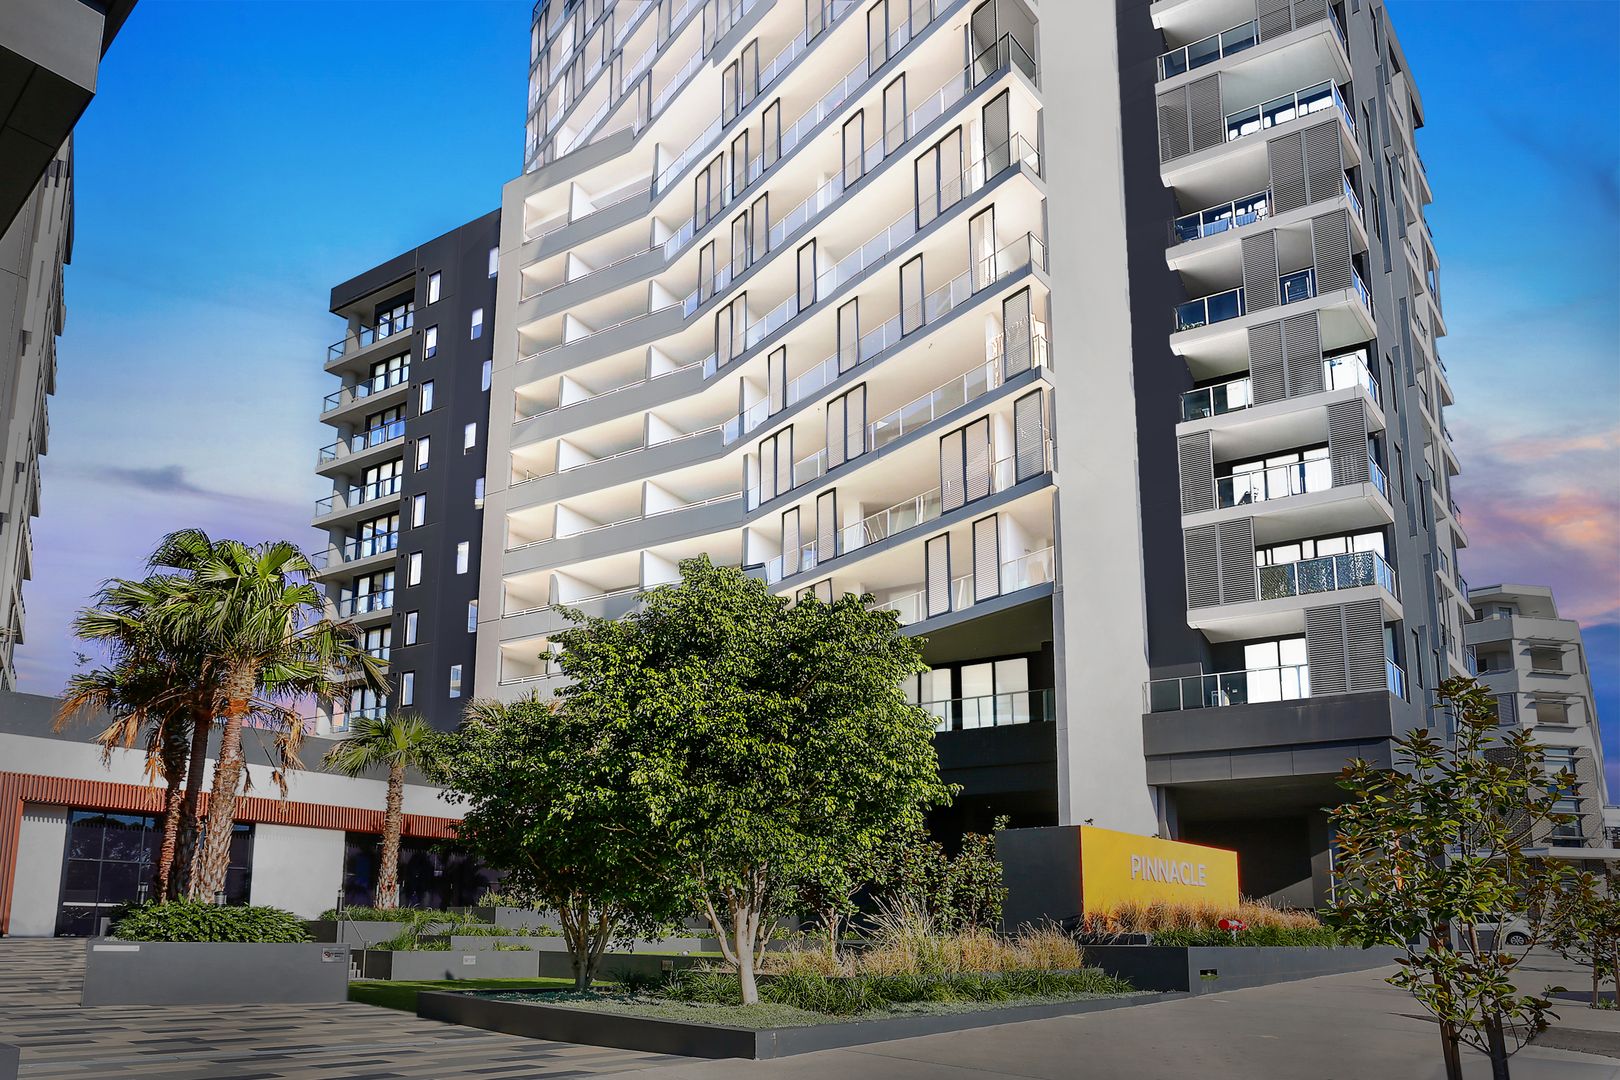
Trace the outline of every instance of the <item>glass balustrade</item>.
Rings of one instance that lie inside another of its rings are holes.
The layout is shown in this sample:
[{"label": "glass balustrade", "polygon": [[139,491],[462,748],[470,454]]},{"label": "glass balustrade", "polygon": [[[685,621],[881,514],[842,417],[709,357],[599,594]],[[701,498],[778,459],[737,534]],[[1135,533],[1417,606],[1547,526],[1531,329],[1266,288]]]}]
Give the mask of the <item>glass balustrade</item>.
[{"label": "glass balustrade", "polygon": [[386,610],[392,608],[394,595],[393,590],[347,597],[339,600],[336,606],[339,617],[351,617],[368,613]]},{"label": "glass balustrade", "polygon": [[1227,115],[1226,120],[1227,141],[1231,141],[1293,120],[1337,107],[1351,131],[1355,132],[1355,120],[1334,83],[1327,81]]},{"label": "glass balustrade", "polygon": [[329,362],[347,353],[362,349],[374,343],[410,329],[414,324],[414,311],[407,311],[400,316],[382,319],[376,325],[363,327],[356,332],[329,346],[327,355]]},{"label": "glass balustrade", "polygon": [[1051,688],[921,702],[919,706],[936,719],[936,731],[964,730],[1048,721],[1055,719],[1054,692]]},{"label": "glass balustrade", "polygon": [[1206,65],[1224,57],[1252,48],[1260,39],[1258,22],[1252,21],[1163,54],[1158,57],[1158,77],[1161,81]]},{"label": "glass balustrade", "polygon": [[1259,599],[1270,600],[1376,585],[1398,598],[1397,583],[1393,570],[1383,558],[1374,552],[1352,552],[1283,564],[1258,567]]},{"label": "glass balustrade", "polygon": [[1328,489],[1332,484],[1331,462],[1324,456],[1306,461],[1262,469],[1256,469],[1218,478],[1216,482],[1218,505],[1223,508],[1255,503]]},{"label": "glass balustrade", "polygon": [[908,625],[955,611],[964,610],[979,602],[1053,582],[1055,570],[1055,551],[1049,546],[1001,564],[994,584],[987,589],[980,587],[977,576],[970,574],[953,579],[946,585],[946,606],[931,610],[929,604],[929,590],[925,587],[903,593],[874,606],[874,610],[891,610],[897,613],[901,625]]},{"label": "glass balustrade", "polygon": [[[1237,288],[1180,304],[1174,309],[1173,332],[1181,332],[1234,319],[1247,314],[1244,288]],[[1279,276],[1279,303],[1285,305],[1311,299],[1318,295],[1315,267],[1308,267]],[[1350,287],[1369,312],[1373,311],[1371,295],[1358,272],[1352,269]]]},{"label": "glass balustrade", "polygon": [[[1251,376],[1244,376],[1226,382],[1185,392],[1181,396],[1180,418],[1184,422],[1199,420],[1249,408],[1255,405]],[[1366,366],[1364,350],[1326,358],[1323,362],[1323,391],[1337,390],[1359,385],[1367,389],[1374,402],[1381,402],[1379,385]]]},{"label": "glass balustrade", "polygon": [[1152,680],[1146,684],[1146,710],[1151,713],[1157,713],[1303,699],[1311,696],[1308,666],[1301,664]]},{"label": "glass balustrade", "polygon": [[1173,242],[1178,244],[1210,236],[1258,222],[1269,217],[1270,193],[1268,189],[1233,201],[1204,209],[1175,219],[1172,228]]},{"label": "glass balustrade", "polygon": [[399,534],[397,530],[392,532],[348,539],[339,548],[339,561],[348,562],[366,558],[396,550],[399,542]]},{"label": "glass balustrade", "polygon": [[316,502],[317,514],[328,514],[337,509],[351,508],[398,493],[401,487],[402,478],[398,476],[365,485],[352,485],[340,495],[336,493]]},{"label": "glass balustrade", "polygon": [[366,399],[373,395],[408,381],[410,372],[409,365],[391,369],[383,374],[341,389],[325,397],[323,412],[330,411],[353,402]]}]

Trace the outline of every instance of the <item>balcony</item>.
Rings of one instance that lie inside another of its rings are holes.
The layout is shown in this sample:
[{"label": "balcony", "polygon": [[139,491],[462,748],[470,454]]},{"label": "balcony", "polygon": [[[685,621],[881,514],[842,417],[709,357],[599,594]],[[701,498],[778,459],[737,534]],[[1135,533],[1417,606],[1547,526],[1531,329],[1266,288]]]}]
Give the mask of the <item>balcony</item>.
[{"label": "balcony", "polygon": [[401,317],[381,319],[376,325],[362,327],[329,346],[327,352],[328,366],[335,361],[363,350],[376,343],[406,332],[414,326],[414,311],[407,311]]},{"label": "balcony", "polygon": [[936,721],[936,731],[968,730],[1055,720],[1054,690],[1042,689],[940,700],[919,703]]},{"label": "balcony", "polygon": [[[1312,697],[1308,665],[1302,664],[1164,679],[1150,680],[1145,687],[1144,712],[1160,713],[1308,699]],[[1386,658],[1386,687],[1389,692],[1404,699],[1406,694],[1405,670]]]},{"label": "balcony", "polygon": [[1225,57],[1254,47],[1260,40],[1258,22],[1252,21],[1160,55],[1157,62],[1159,81],[1164,80],[1204,66]]},{"label": "balcony", "polygon": [[[1184,392],[1180,400],[1180,422],[1187,423],[1249,409],[1255,406],[1251,376],[1242,377],[1215,385]],[[1360,386],[1366,389],[1374,402],[1382,405],[1378,380],[1372,376],[1360,354],[1347,354],[1323,359],[1324,392]]]},{"label": "balcony", "polygon": [[[936,488],[867,516],[855,524],[844,526],[833,535],[835,551],[824,551],[818,539],[768,561],[766,565],[766,580],[770,585],[799,573],[808,573],[836,558],[850,554],[938,519],[948,512],[944,505],[942,488]],[[1017,475],[1017,454],[1011,454],[994,462],[989,469],[989,490],[981,499],[1006,491],[1023,481]],[[1040,476],[1051,470],[1051,446],[1049,442],[1044,448],[1045,468]],[[965,502],[961,506],[972,506],[973,502]],[[959,509],[953,506],[949,512]]]},{"label": "balcony", "polygon": [[1337,595],[1334,603],[1376,598],[1381,604],[1385,624],[1403,619],[1396,575],[1387,562],[1375,552],[1353,552],[1286,563],[1256,567],[1256,599],[1189,606],[1187,623],[1213,643],[1294,637],[1305,633],[1307,607],[1320,605],[1307,602],[1310,597],[1367,590],[1357,595]]},{"label": "balcony", "polygon": [[334,559],[329,552],[328,565],[332,569],[393,552],[397,549],[399,540],[399,531],[390,532],[363,537],[348,538],[336,550]]},{"label": "balcony", "polygon": [[[1177,333],[1238,318],[1248,313],[1244,301],[1244,288],[1238,288],[1178,305],[1175,310],[1173,332]],[[1279,276],[1280,307],[1311,299],[1318,296],[1314,266]],[[1352,269],[1352,288],[1370,313],[1372,306],[1370,293],[1358,273]]]},{"label": "balcony", "polygon": [[1336,108],[1353,134],[1356,129],[1355,120],[1333,81],[1327,81],[1227,115],[1225,119],[1227,143],[1303,117]]},{"label": "balcony", "polygon": [[[1334,486],[1330,458],[1324,456],[1296,463],[1261,469],[1256,469],[1216,478],[1217,506],[1223,508],[1248,505],[1326,490]],[[1369,482],[1388,499],[1387,478],[1377,462],[1369,458]]]},{"label": "balcony", "polygon": [[316,517],[320,518],[344,511],[361,508],[381,499],[389,498],[398,494],[402,485],[402,476],[395,477],[365,485],[351,485],[346,491],[329,496],[316,502]]},{"label": "balcony", "polygon": [[342,618],[351,618],[391,610],[395,593],[391,589],[379,592],[358,595],[341,598],[336,604],[337,615]]},{"label": "balcony", "polygon": [[318,456],[318,463],[322,465],[392,443],[403,438],[405,431],[405,421],[401,418],[355,434],[346,439],[322,447]]},{"label": "balcony", "polygon": [[411,367],[407,364],[401,367],[392,369],[386,373],[341,389],[324,398],[322,416],[360,401],[367,401],[387,390],[408,384]]},{"label": "balcony", "polygon": [[976,598],[976,575],[970,574],[951,579],[946,593],[945,606],[930,610],[927,585],[875,605],[873,610],[894,610],[902,627],[951,613],[967,610],[979,603],[1050,583],[1055,580],[1055,549],[1049,546],[1003,563],[998,568],[997,582],[998,588],[994,596]]},{"label": "balcony", "polygon": [[1399,597],[1398,584],[1393,570],[1381,556],[1374,552],[1352,552],[1283,564],[1258,567],[1259,593],[1261,601],[1300,596],[1376,585],[1395,598]]}]

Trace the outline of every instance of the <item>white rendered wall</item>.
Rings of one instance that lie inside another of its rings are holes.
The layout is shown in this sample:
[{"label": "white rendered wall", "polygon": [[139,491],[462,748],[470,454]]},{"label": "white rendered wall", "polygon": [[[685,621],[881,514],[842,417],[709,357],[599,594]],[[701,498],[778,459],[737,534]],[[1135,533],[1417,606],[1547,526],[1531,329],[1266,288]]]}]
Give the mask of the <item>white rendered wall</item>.
[{"label": "white rendered wall", "polygon": [[257,905],[268,905],[284,909],[305,918],[314,919],[324,910],[334,906],[341,886],[346,833],[341,830],[287,826],[261,823],[254,826],[250,903]]},{"label": "white rendered wall", "polygon": [[59,902],[67,832],[68,808],[27,805],[24,809],[19,835],[19,846],[9,928],[9,935],[23,937],[54,935]]}]

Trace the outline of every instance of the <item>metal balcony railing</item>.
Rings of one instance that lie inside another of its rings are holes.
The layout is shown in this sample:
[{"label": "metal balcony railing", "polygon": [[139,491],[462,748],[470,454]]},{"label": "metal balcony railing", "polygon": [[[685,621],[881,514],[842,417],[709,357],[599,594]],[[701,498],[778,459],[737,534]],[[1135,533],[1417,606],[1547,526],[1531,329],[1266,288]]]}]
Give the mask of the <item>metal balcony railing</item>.
[{"label": "metal balcony railing", "polygon": [[346,618],[373,612],[388,610],[392,607],[394,596],[393,590],[385,590],[380,592],[357,595],[340,599],[336,605],[339,616]]},{"label": "metal balcony railing", "polygon": [[[1245,301],[1245,290],[1241,287],[1186,302],[1174,309],[1173,332],[1181,332],[1238,318],[1248,313]],[[1279,276],[1279,304],[1286,305],[1313,298],[1317,295],[1317,281],[1314,266]],[[1372,311],[1371,294],[1357,271],[1351,270],[1351,287],[1368,311]]]},{"label": "metal balcony railing", "polygon": [[327,353],[328,362],[338,358],[347,353],[355,351],[410,329],[414,324],[414,311],[407,311],[402,316],[380,319],[375,326],[364,327],[329,346]]},{"label": "metal balcony railing", "polygon": [[396,550],[399,542],[399,531],[390,532],[361,537],[349,538],[340,545],[336,562],[341,563],[351,562]]},{"label": "metal balcony railing", "polygon": [[1227,141],[1230,142],[1290,121],[1336,107],[1352,133],[1356,130],[1355,120],[1334,82],[1330,80],[1227,115],[1226,120]]},{"label": "metal balcony railing", "polygon": [[366,399],[373,395],[408,381],[411,367],[407,364],[400,367],[392,369],[383,374],[343,388],[324,398],[323,413],[331,411],[354,402]]},{"label": "metal balcony railing", "polygon": [[1050,721],[1055,719],[1054,691],[1049,688],[938,700],[919,703],[936,721],[936,731],[942,732]]},{"label": "metal balcony railing", "polygon": [[1399,597],[1397,580],[1391,566],[1375,552],[1353,552],[1276,565],[1258,566],[1259,600],[1270,600],[1375,585],[1382,586],[1392,597]]},{"label": "metal balcony railing", "polygon": [[358,433],[322,448],[319,453],[319,459],[322,463],[336,459],[342,453],[356,453],[403,437],[405,430],[405,421],[401,419],[386,423]]},{"label": "metal balcony railing", "polygon": [[1311,696],[1308,665],[1297,664],[1164,679],[1150,680],[1145,686],[1145,712],[1156,713],[1221,707],[1254,703],[1303,699]]},{"label": "metal balcony railing", "polygon": [[1265,220],[1270,216],[1271,193],[1269,188],[1250,195],[1176,218],[1171,225],[1171,244],[1179,244],[1210,236]]},{"label": "metal balcony railing", "polygon": [[952,579],[946,588],[943,607],[931,608],[929,604],[929,589],[925,586],[874,606],[874,610],[893,610],[898,614],[900,625],[908,625],[955,611],[965,610],[980,602],[1052,582],[1055,575],[1055,551],[1051,545],[1001,564],[991,592],[981,596],[977,575],[969,574]]},{"label": "metal balcony railing", "polygon": [[377,481],[370,484],[349,486],[346,491],[316,501],[317,516],[324,516],[337,510],[354,508],[376,500],[398,494],[402,484],[402,477],[396,476],[383,480]]},{"label": "metal balcony railing", "polygon": [[[1251,377],[1246,375],[1222,383],[1185,392],[1181,395],[1180,419],[1184,422],[1199,420],[1249,408],[1254,406]],[[1366,388],[1374,402],[1381,402],[1379,383],[1366,366],[1364,349],[1323,359],[1324,392],[1358,385]]]},{"label": "metal balcony railing", "polygon": [[1161,54],[1158,58],[1158,77],[1161,81],[1204,66],[1222,58],[1254,47],[1260,40],[1258,21],[1251,21],[1174,50]]}]

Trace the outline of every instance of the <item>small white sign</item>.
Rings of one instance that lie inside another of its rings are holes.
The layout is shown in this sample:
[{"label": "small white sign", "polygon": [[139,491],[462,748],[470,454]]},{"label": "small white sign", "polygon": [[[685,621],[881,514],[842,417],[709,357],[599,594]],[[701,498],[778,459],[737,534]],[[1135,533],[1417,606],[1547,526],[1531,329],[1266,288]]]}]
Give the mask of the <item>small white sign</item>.
[{"label": "small white sign", "polygon": [[99,944],[91,946],[93,952],[139,952],[142,947],[138,944]]},{"label": "small white sign", "polygon": [[462,966],[475,966],[477,962],[477,955],[462,955]]}]

